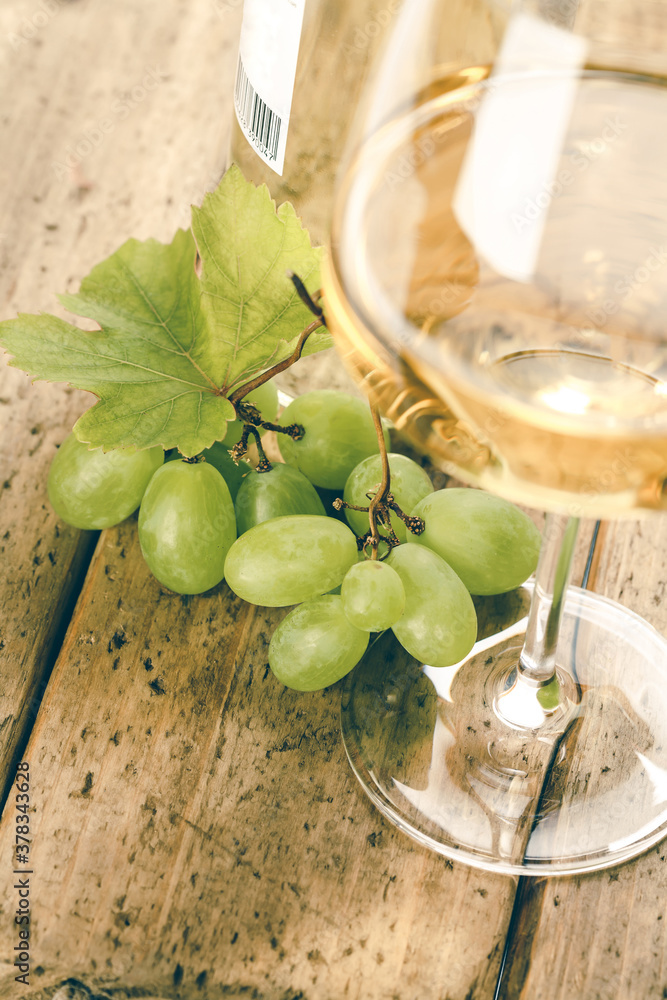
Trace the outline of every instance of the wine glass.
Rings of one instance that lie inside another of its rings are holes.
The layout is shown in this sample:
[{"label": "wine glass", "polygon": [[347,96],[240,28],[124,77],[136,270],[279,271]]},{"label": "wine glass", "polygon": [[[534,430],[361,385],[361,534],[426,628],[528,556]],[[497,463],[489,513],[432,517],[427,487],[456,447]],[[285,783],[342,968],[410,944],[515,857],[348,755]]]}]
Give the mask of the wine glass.
[{"label": "wine glass", "polygon": [[661,840],[667,832],[667,641],[636,614],[592,592],[567,586],[579,519],[649,514],[667,506],[667,143],[667,2],[663,0],[503,2],[499,0],[406,0],[361,107],[339,184],[325,284],[328,321],[343,357],[359,382],[406,436],[448,472],[498,495],[548,512],[535,582],[481,609],[490,617],[469,657],[445,669],[415,662],[388,632],[378,637],[343,689],[342,728],[350,763],[373,801],[399,828],[445,855],[491,871],[539,875],[583,872],[618,864]]}]

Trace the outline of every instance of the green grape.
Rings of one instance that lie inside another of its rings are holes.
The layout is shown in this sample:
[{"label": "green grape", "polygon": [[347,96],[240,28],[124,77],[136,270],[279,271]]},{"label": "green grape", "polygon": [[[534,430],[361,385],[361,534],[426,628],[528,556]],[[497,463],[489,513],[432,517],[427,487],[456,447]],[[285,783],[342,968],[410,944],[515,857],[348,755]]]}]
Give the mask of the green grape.
[{"label": "green grape", "polygon": [[[391,452],[388,456],[391,476],[390,489],[395,501],[404,513],[410,514],[417,503],[424,497],[433,492],[434,488],[428,475],[417,463],[405,456]],[[369,500],[366,493],[375,492],[382,478],[381,458],[379,454],[368,457],[356,466],[346,481],[344,491],[344,500],[356,506],[368,506]],[[345,516],[353,531],[360,536],[369,531],[369,519],[366,513],[345,509]],[[406,527],[398,516],[392,512],[391,523],[395,533],[401,542],[406,542]]]},{"label": "green grape", "polygon": [[350,529],[335,519],[314,515],[281,516],[258,524],[239,537],[230,550],[225,564],[225,575],[229,586],[238,596],[252,604],[275,607],[297,604],[327,592],[340,584],[351,565],[356,562],[358,552],[355,538]]},{"label": "green grape", "polygon": [[92,530],[110,527],[126,519],[139,505],[151,478],[164,461],[164,451],[158,447],[140,451],[133,449],[117,449],[104,453],[101,449],[91,450],[71,432],[57,452],[51,464],[47,482],[49,500],[55,511],[65,522],[79,528]]},{"label": "green grape", "polygon": [[[269,422],[275,422],[278,410],[278,391],[272,379],[248,394],[243,401],[253,403],[260,412],[263,419]],[[243,424],[239,419],[228,422],[227,429],[222,441],[228,449],[232,448],[242,437]],[[263,428],[259,428],[261,434],[267,433]]]},{"label": "green grape", "polygon": [[[294,399],[281,415],[281,426],[287,426],[294,423],[304,426],[305,433],[302,439],[295,441],[286,434],[278,434],[278,444],[284,461],[300,470],[315,486],[342,491],[348,476],[361,460],[379,451],[376,433],[367,403],[343,392],[332,390],[315,390]],[[388,431],[384,429],[385,445],[389,447]]]},{"label": "green grape", "polygon": [[449,666],[462,660],[470,651],[476,640],[477,620],[471,597],[459,578],[446,562],[429,549],[410,542],[393,548],[386,562],[399,574],[407,597],[405,610],[400,620],[392,626],[395,635],[407,651],[419,660],[433,666]]},{"label": "green grape", "polygon": [[346,616],[354,626],[364,631],[373,632],[383,631],[398,622],[405,608],[406,600],[405,592],[401,579],[395,570],[385,562],[374,560],[366,560],[351,567],[344,579],[341,588],[341,595]]},{"label": "green grape", "polygon": [[253,472],[245,477],[236,497],[235,506],[237,530],[239,536],[258,523],[280,516],[295,515],[325,515],[325,509],[315,489],[308,479],[293,467],[280,463],[275,463],[269,472]]},{"label": "green grape", "polygon": [[204,450],[202,454],[206,461],[219,471],[228,486],[233,501],[235,499],[242,482],[247,475],[252,471],[252,465],[242,458],[237,465],[230,456],[228,444],[216,441],[210,448]]},{"label": "green grape", "polygon": [[312,691],[321,689],[335,683],[349,672],[363,656],[369,641],[368,633],[355,628],[346,618],[340,597],[327,595],[315,598],[293,609],[275,630],[269,645],[269,664],[276,678],[286,686],[299,691]]},{"label": "green grape", "polygon": [[412,511],[413,515],[422,517],[426,524],[425,531],[413,540],[439,554],[455,571],[473,595],[490,595],[504,593],[521,585],[535,570],[540,548],[540,533],[528,516],[511,503],[483,491],[466,488],[453,488],[439,491],[421,500]]},{"label": "green grape", "polygon": [[[327,592],[328,594],[339,595],[341,594],[342,586],[342,581],[337,587],[333,588]],[[357,550],[357,562],[363,563],[367,560],[367,556],[365,555],[363,551]]]},{"label": "green grape", "polygon": [[195,464],[180,461],[167,463],[153,476],[141,505],[139,517],[139,538],[143,555],[153,575],[167,588],[180,594],[199,594],[215,586],[223,579],[225,558],[236,537],[234,510],[228,487],[219,472],[211,465],[204,462]]},{"label": "green grape", "polygon": [[[210,448],[205,449],[201,454],[205,460],[220,472],[229,489],[233,501],[236,497],[240,485],[247,474],[253,470],[252,464],[244,459],[240,459],[237,465],[229,454],[230,450],[227,445],[220,441],[216,441]],[[166,462],[183,460],[183,456],[177,449],[173,449],[166,454]]]}]

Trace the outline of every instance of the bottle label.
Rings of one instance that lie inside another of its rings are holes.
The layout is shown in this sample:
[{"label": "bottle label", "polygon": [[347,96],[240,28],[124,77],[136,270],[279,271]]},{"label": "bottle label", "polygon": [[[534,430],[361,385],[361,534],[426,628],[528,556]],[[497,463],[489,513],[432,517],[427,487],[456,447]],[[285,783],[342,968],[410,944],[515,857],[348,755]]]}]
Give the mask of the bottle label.
[{"label": "bottle label", "polygon": [[300,40],[306,0],[245,0],[234,99],[236,115],[240,128],[261,159],[281,176],[283,168]]}]

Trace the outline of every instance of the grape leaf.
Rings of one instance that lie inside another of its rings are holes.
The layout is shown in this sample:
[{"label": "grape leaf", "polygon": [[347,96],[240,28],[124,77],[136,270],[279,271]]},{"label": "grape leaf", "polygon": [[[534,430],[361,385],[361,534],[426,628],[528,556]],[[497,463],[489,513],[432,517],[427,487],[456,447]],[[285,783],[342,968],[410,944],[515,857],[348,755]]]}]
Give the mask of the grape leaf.
[{"label": "grape leaf", "polygon": [[[314,252],[291,203],[283,203],[275,213],[267,187],[256,189],[245,181],[239,169],[234,166],[227,174],[227,184],[206,196],[200,209],[192,207],[193,229],[202,261],[202,299],[216,331],[218,359],[222,362],[215,374],[216,380],[230,388],[248,381],[252,376],[289,356],[297,342],[293,332],[299,333],[312,320],[289,282],[285,283],[285,272],[288,268],[297,273],[310,292],[318,288],[320,250]],[[304,353],[310,353],[322,339],[322,334],[309,338]],[[327,345],[331,342],[324,334]]]},{"label": "grape leaf", "polygon": [[[179,230],[170,244],[130,239],[83,280],[79,293],[60,296],[60,300],[71,312],[98,322],[100,331],[86,332],[51,315],[25,315],[0,324],[0,343],[13,355],[11,363],[29,372],[34,379],[61,381],[92,392],[100,399],[75,425],[76,436],[95,447],[178,447],[185,456],[193,456],[224,436],[227,421],[236,416],[228,394],[291,354],[300,333],[313,320],[286,274],[288,268],[298,273],[311,292],[319,286],[320,248],[313,248],[291,205],[283,204],[277,211],[265,187],[259,189],[245,180],[237,167],[232,167],[199,209],[193,208],[193,232]],[[328,348],[331,343],[328,334],[315,333],[307,340],[305,354]],[[198,248],[202,266],[195,268]]]}]

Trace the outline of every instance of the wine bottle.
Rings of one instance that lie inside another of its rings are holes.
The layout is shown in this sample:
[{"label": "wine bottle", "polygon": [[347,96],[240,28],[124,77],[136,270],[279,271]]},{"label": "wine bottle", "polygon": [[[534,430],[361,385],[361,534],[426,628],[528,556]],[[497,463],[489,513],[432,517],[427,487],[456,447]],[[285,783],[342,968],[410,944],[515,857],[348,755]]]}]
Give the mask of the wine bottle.
[{"label": "wine bottle", "polygon": [[403,0],[245,0],[234,100],[236,114],[232,132],[231,157],[254,184],[266,183],[277,202],[291,200],[315,242],[323,242],[328,234],[330,206],[338,163],[343,151],[350,121],[379,43],[390,26]]}]

